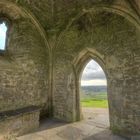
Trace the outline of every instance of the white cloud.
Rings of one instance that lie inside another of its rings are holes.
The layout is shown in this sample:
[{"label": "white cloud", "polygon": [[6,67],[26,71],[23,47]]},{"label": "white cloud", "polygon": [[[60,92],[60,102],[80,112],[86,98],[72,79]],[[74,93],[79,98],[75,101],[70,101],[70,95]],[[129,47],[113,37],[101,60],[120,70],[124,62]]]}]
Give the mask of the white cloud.
[{"label": "white cloud", "polygon": [[105,85],[106,86],[107,85],[107,81],[105,80],[95,79],[97,80],[89,80],[85,81],[81,80],[81,86],[90,86],[95,85],[97,86],[101,85]]},{"label": "white cloud", "polygon": [[5,33],[1,27],[0,29],[0,35],[1,37],[5,36]]},{"label": "white cloud", "polygon": [[0,36],[5,36],[5,34],[7,30],[7,28],[5,24],[3,23],[1,24],[0,25]]},{"label": "white cloud", "polygon": [[102,69],[98,63],[93,60],[91,60],[87,65],[84,70],[81,78],[81,84],[84,85],[106,85],[106,77],[103,70]]}]

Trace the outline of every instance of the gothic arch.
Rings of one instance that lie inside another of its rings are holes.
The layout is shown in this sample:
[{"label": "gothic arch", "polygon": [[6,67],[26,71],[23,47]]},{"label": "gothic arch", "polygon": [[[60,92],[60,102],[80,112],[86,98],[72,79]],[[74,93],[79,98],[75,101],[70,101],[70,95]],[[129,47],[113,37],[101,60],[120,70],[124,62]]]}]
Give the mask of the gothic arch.
[{"label": "gothic arch", "polygon": [[[1,6],[0,12],[0,16],[3,17],[3,16],[10,20],[11,22],[11,24],[13,24],[17,22],[19,22],[20,25],[20,21],[24,20],[28,22],[32,24],[32,25],[35,29],[38,34],[42,40],[43,44],[42,47],[44,51],[47,55],[48,59],[48,62],[50,67],[48,67],[49,78],[48,82],[49,88],[48,87],[49,99],[48,108],[51,110],[50,107],[51,109],[51,103],[50,103],[52,99],[51,98],[51,80],[49,80],[53,78],[51,78],[52,68],[51,66],[52,64],[51,58],[52,60],[52,54],[50,45],[47,38],[46,31],[45,33],[44,29],[34,15],[34,14],[25,8],[21,6],[16,3],[3,0],[1,1],[0,2],[0,8]],[[46,103],[47,101],[48,99],[46,99]]]},{"label": "gothic arch", "polygon": [[109,5],[105,4],[107,5],[96,5],[91,8],[87,9],[84,9],[79,12],[76,16],[72,18],[64,30],[64,31],[61,32],[57,40],[57,44],[56,42],[55,47],[54,49],[62,45],[60,44],[63,42],[63,38],[67,32],[71,27],[75,21],[80,20],[78,19],[84,15],[84,14],[88,13],[88,14],[99,11],[101,12],[105,11],[106,12],[113,13],[115,14],[123,17],[131,23],[139,30],[140,30],[140,21],[138,16],[131,11],[126,8],[125,8],[121,6],[117,5],[111,6],[113,5]]},{"label": "gothic arch", "polygon": [[75,77],[76,91],[76,100],[75,98],[76,102],[75,100],[76,104],[76,120],[81,120],[82,117],[81,116],[80,98],[80,81],[83,70],[88,62],[93,59],[94,60],[101,66],[105,74],[107,79],[108,79],[107,72],[106,73],[106,68],[104,60],[104,55],[101,54],[94,49],[92,49],[86,48],[86,49],[80,52],[78,56],[77,56],[73,62],[73,67],[75,75],[76,79]]},{"label": "gothic arch", "polygon": [[3,7],[5,7],[0,9],[0,14],[5,16],[9,18],[11,20],[16,20],[22,18],[27,18],[27,19],[29,18],[32,22],[40,34],[44,40],[45,45],[48,50],[50,50],[50,46],[49,44],[44,30],[38,21],[31,12],[24,8],[18,5],[11,2],[6,1],[6,2],[4,1],[0,1],[0,6]]}]

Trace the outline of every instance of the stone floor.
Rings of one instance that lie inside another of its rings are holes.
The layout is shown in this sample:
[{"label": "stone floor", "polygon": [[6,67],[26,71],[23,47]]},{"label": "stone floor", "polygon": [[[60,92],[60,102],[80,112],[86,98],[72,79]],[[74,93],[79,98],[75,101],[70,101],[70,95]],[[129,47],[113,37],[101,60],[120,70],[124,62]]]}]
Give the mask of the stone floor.
[{"label": "stone floor", "polygon": [[113,135],[109,129],[109,120],[108,111],[107,109],[89,108],[83,108],[83,113],[84,119],[80,122],[73,123],[69,124],[55,120],[48,120],[42,121],[39,129],[35,132],[18,138],[18,140],[126,140],[126,139],[119,136]]}]

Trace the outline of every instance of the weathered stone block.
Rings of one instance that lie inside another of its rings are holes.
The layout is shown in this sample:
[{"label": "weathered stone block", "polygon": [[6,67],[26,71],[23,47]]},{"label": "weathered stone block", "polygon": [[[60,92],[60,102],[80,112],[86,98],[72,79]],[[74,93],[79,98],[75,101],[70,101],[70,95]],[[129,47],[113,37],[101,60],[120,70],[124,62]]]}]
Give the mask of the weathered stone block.
[{"label": "weathered stone block", "polygon": [[25,108],[19,109],[12,111],[8,111],[0,113],[0,137],[3,137],[10,134],[17,136],[18,136],[31,132],[35,130],[39,127],[39,122],[40,108],[33,106],[29,106],[31,107],[27,107]]}]

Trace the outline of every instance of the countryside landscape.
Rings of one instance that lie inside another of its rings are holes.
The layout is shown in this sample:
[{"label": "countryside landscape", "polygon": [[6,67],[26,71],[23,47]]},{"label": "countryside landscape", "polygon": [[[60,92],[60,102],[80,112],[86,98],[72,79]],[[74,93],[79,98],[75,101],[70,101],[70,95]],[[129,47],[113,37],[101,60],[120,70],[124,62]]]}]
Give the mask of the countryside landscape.
[{"label": "countryside landscape", "polygon": [[82,107],[86,107],[101,108],[108,108],[107,92],[107,86],[81,86],[81,103]]}]

